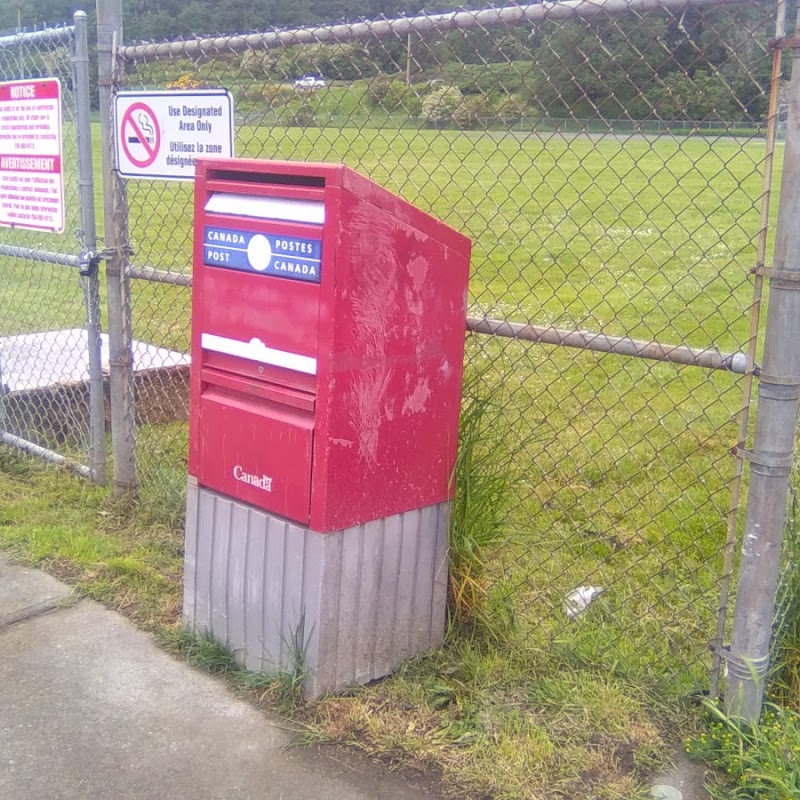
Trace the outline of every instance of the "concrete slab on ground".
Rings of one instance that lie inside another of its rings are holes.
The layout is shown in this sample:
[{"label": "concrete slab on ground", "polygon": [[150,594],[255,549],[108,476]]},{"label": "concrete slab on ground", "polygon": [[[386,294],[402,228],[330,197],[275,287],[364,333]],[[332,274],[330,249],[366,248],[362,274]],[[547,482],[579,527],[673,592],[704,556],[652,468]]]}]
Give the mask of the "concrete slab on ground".
[{"label": "concrete slab on ground", "polygon": [[34,616],[56,607],[71,595],[71,589],[54,578],[36,569],[11,566],[7,558],[0,553],[0,628],[30,616]]},{"label": "concrete slab on ground", "polygon": [[[85,329],[68,329],[0,337],[0,360],[3,384],[8,392],[26,392],[37,389],[83,383],[89,380],[88,337]],[[189,366],[191,357],[185,354],[135,340],[132,345],[133,372]],[[104,374],[109,374],[109,343],[107,334],[101,334],[101,363]]]},{"label": "concrete slab on ground", "polygon": [[[150,636],[132,627],[123,617],[87,600],[0,627],[0,797],[31,800],[47,797],[53,800],[183,800],[191,796],[207,800],[309,800],[327,797],[339,800],[432,800],[433,795],[412,787],[400,777],[362,758],[328,758],[323,750],[289,749],[292,734],[250,704],[235,697],[222,682],[179,661],[160,650]],[[34,570],[23,570],[0,560],[1,609],[15,609],[44,598],[67,596],[68,588]]]}]

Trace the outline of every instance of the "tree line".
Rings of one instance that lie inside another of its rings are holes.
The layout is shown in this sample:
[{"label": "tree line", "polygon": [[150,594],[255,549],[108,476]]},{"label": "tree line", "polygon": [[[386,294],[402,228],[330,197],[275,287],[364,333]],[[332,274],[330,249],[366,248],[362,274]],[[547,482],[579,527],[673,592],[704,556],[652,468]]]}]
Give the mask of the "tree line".
[{"label": "tree line", "polygon": [[[464,96],[481,96],[487,107],[555,117],[661,119],[761,119],[765,113],[771,60],[767,43],[774,30],[774,0],[753,0],[747,3],[702,12],[688,7],[681,13],[658,12],[609,16],[537,25],[494,26],[480,29],[359,43],[293,48],[254,56],[246,66],[254,77],[277,80],[313,70],[332,80],[384,79],[441,81],[458,87]],[[126,41],[152,41],[400,15],[447,10],[449,0],[429,6],[422,0],[227,0],[124,0]],[[78,6],[93,14],[94,0],[18,0],[0,7],[0,30],[13,30],[19,22],[28,27],[68,20]]]}]

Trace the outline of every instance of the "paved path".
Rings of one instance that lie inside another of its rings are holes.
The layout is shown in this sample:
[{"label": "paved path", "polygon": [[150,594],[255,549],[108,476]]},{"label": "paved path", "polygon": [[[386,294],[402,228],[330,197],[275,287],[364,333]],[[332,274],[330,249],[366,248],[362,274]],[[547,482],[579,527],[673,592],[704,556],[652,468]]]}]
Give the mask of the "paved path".
[{"label": "paved path", "polygon": [[19,800],[252,800],[432,800],[433,796],[410,787],[398,776],[353,756],[299,748],[284,750],[291,736],[257,709],[233,696],[223,683],[176,660],[159,649],[148,635],[132,627],[123,617],[88,600],[71,603],[70,588],[40,571],[14,566],[0,554],[0,798]]}]

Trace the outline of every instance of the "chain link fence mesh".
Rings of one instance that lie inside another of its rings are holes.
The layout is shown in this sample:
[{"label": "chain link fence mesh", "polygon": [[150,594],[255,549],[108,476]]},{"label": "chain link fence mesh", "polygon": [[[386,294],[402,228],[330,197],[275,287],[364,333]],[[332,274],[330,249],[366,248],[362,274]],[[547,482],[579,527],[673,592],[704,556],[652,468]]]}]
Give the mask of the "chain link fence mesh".
[{"label": "chain link fence mesh", "polygon": [[[39,258],[7,254],[19,248],[24,252],[33,250],[76,260],[84,245],[80,217],[76,98],[72,58],[76,52],[73,27],[45,31],[0,35],[0,82],[58,78],[61,89],[63,196],[66,219],[63,234],[0,226],[0,244],[7,248],[0,258],[0,377],[0,433],[21,439],[19,446],[88,473],[90,438],[89,346],[85,327],[87,314],[83,282],[76,265],[48,263]],[[0,152],[3,156],[26,155],[17,149],[12,116],[6,109],[4,130],[0,132]],[[26,120],[25,146],[32,144],[32,124]],[[4,196],[6,202],[24,202],[18,198]],[[26,107],[27,112],[36,113],[35,103]],[[51,131],[50,121],[43,128]]]},{"label": "chain link fence mesh", "polygon": [[[484,402],[483,472],[506,477],[503,542],[488,551],[481,579],[485,613],[511,623],[531,644],[575,662],[645,676],[671,694],[706,684],[714,632],[738,430],[753,291],[751,271],[764,247],[766,138],[775,2],[757,0],[745,4],[669,3],[641,12],[637,3],[569,3],[510,10],[458,11],[463,30],[424,17],[246,36],[191,40],[162,49],[123,47],[122,89],[225,87],[234,95],[238,157],[344,162],[467,234],[474,241],[469,312],[478,328],[486,319],[522,324],[518,338],[472,332],[467,337],[466,364],[470,397]],[[148,378],[137,382],[137,460],[145,501],[180,514],[186,471],[187,368],[174,358],[189,351],[190,288],[136,279],[131,286],[134,339],[165,349],[151,361]],[[138,179],[127,183],[132,264],[184,277],[191,275],[191,184]],[[699,351],[688,359],[716,367],[669,363],[679,345]],[[620,355],[631,350],[657,359]]]},{"label": "chain link fence mesh", "polygon": [[784,705],[796,709],[800,695],[800,672],[797,654],[800,643],[800,459],[798,445],[795,441],[795,457],[791,475],[781,562],[775,608],[773,637],[770,650],[770,662],[774,669],[769,692]]}]

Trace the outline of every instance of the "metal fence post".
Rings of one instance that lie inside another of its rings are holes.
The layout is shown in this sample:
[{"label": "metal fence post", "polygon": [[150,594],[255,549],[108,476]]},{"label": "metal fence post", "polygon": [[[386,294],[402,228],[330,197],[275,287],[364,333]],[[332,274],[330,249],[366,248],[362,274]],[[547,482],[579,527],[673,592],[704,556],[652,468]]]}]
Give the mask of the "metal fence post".
[{"label": "metal fence post", "polygon": [[764,270],[770,282],[770,294],[764,344],[763,364],[760,373],[758,410],[752,450],[743,453],[752,465],[729,665],[729,676],[725,699],[729,715],[755,722],[760,716],[769,657],[791,467],[800,398],[800,319],[800,228],[797,224],[800,204],[800,53],[794,48],[778,221],[773,268]]},{"label": "metal fence post", "polygon": [[97,483],[106,484],[106,470],[105,431],[99,282],[96,257],[97,243],[94,198],[93,155],[92,147],[87,16],[84,11],[77,11],[74,15],[75,31],[75,51],[74,62],[76,85],[77,127],[81,232],[82,284],[86,309],[86,324],[89,370],[90,443],[89,462],[92,478]]},{"label": "metal fence post", "polygon": [[114,136],[112,116],[113,91],[115,78],[115,52],[122,39],[122,0],[97,0],[98,74],[102,146],[103,186],[105,199],[105,243],[108,256],[106,263],[106,277],[108,312],[110,385],[110,409],[112,437],[113,488],[116,495],[132,492],[136,484],[134,399],[130,285],[126,270],[128,258],[127,199],[124,183],[116,172],[113,158]]},{"label": "metal fence post", "polygon": [[5,387],[3,382],[2,361],[0,358],[0,433],[5,432],[6,420],[5,399],[4,401]]}]

